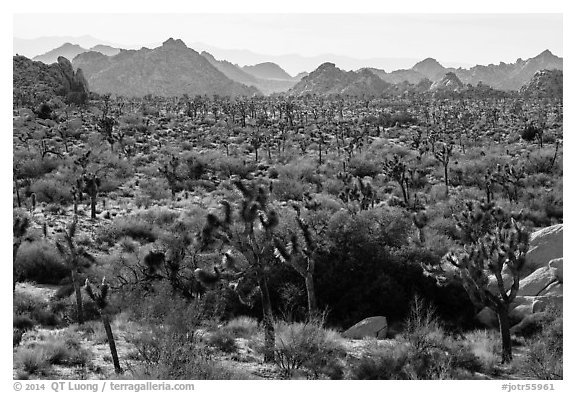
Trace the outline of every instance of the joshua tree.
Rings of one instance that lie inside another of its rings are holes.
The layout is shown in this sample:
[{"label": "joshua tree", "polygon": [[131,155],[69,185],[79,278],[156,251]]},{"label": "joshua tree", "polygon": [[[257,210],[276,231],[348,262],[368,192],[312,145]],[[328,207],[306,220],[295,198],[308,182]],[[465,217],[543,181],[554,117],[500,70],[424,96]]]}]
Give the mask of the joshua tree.
[{"label": "joshua tree", "polygon": [[390,160],[387,159],[384,164],[384,171],[386,175],[396,181],[400,185],[404,201],[407,206],[409,204],[408,191],[408,183],[406,174],[407,166],[404,162],[403,163],[398,155],[394,155],[392,159]]},{"label": "joshua tree", "polygon": [[103,116],[98,122],[99,131],[110,145],[112,151],[115,142],[117,141],[117,135],[114,135],[113,132],[114,126],[119,123],[113,117]]},{"label": "joshua tree", "polygon": [[414,225],[417,227],[418,231],[418,237],[421,244],[425,244],[425,239],[424,228],[428,221],[428,217],[424,211],[420,211],[418,212],[413,214],[412,217]]},{"label": "joshua tree", "polygon": [[344,190],[340,192],[339,197],[341,200],[349,205],[349,210],[356,212],[356,209],[363,210],[367,210],[372,207],[372,209],[377,201],[377,195],[370,182],[365,182],[359,177],[354,177],[347,173],[339,173],[336,177],[344,182]]},{"label": "joshua tree", "polygon": [[13,289],[15,289],[15,285],[19,278],[18,276],[19,274],[16,267],[16,261],[17,253],[23,241],[28,229],[30,225],[30,219],[26,216],[18,217],[14,217],[13,226]]},{"label": "joshua tree", "polygon": [[81,247],[77,247],[74,240],[77,228],[77,216],[74,216],[74,218],[67,230],[65,230],[62,238],[56,241],[56,246],[61,255],[64,257],[66,264],[70,270],[71,274],[71,280],[76,298],[78,324],[84,323],[82,296],[81,293],[81,285],[79,279],[80,269],[85,266],[94,261],[94,258]]},{"label": "joshua tree", "polygon": [[443,143],[441,149],[434,153],[436,160],[443,164],[444,172],[444,179],[446,190],[446,196],[448,196],[449,181],[448,176],[448,168],[454,145],[452,143],[450,144]]},{"label": "joshua tree", "polygon": [[297,223],[304,241],[302,245],[297,234],[292,232],[290,236],[290,240],[286,246],[279,239],[275,238],[274,241],[275,247],[274,254],[280,261],[289,265],[299,274],[304,278],[307,293],[309,318],[313,318],[317,310],[317,306],[314,283],[315,260],[317,248],[317,242],[313,239],[311,231],[308,225],[301,217],[299,206],[294,206],[297,213]]},{"label": "joshua tree", "polygon": [[543,146],[544,126],[542,125],[536,125],[534,121],[531,121],[525,125],[523,130],[521,134],[521,138],[526,141],[531,142],[536,139],[540,148],[544,147]]},{"label": "joshua tree", "polygon": [[493,181],[501,185],[506,192],[510,202],[518,202],[520,188],[524,186],[525,172],[524,164],[519,168],[509,164],[505,164],[503,168],[498,163],[496,172],[492,176]]},{"label": "joshua tree", "polygon": [[117,374],[122,373],[117,352],[114,338],[111,327],[107,308],[108,304],[107,298],[109,291],[109,286],[103,277],[102,283],[94,290],[88,279],[86,279],[84,288],[89,297],[94,301],[99,311],[106,333],[115,370]]},{"label": "joshua tree", "polygon": [[511,362],[512,356],[509,315],[509,306],[516,296],[519,288],[520,272],[524,264],[529,241],[529,232],[510,215],[506,214],[492,204],[481,204],[475,208],[470,204],[458,222],[464,245],[459,249],[447,254],[440,265],[432,266],[424,266],[427,272],[436,277],[438,284],[443,285],[455,281],[463,286],[473,304],[478,308],[488,307],[498,314],[502,344],[502,363]]},{"label": "joshua tree", "polygon": [[169,162],[162,167],[157,170],[165,177],[167,181],[171,191],[172,199],[174,199],[176,194],[181,188],[180,183],[180,179],[177,173],[177,169],[179,164],[179,160],[176,156],[172,156]]},{"label": "joshua tree", "polygon": [[[237,215],[233,214],[232,206],[226,201],[221,202],[224,208],[224,218],[220,218],[213,214],[208,214],[204,228],[198,235],[201,250],[218,247],[227,247],[228,251],[224,253],[223,266],[237,278],[244,278],[253,277],[260,293],[263,312],[263,323],[265,331],[265,362],[274,362],[275,336],[272,309],[268,286],[268,272],[271,264],[274,260],[273,252],[274,248],[274,231],[278,224],[278,215],[268,204],[268,195],[264,186],[253,183],[247,186],[240,181],[235,181],[235,185],[242,194],[243,199],[237,209]],[[200,269],[196,271],[197,278],[206,285],[212,285],[217,281],[224,278],[221,272],[215,266],[213,274]],[[232,250],[242,255],[244,263],[239,262],[232,254]]]},{"label": "joshua tree", "polygon": [[34,193],[32,193],[30,197],[30,209],[33,213],[36,208],[36,194]]},{"label": "joshua tree", "polygon": [[91,211],[91,219],[96,219],[96,210],[97,196],[101,183],[100,178],[93,173],[89,173],[83,175],[77,182],[77,189],[89,195],[90,199]]}]

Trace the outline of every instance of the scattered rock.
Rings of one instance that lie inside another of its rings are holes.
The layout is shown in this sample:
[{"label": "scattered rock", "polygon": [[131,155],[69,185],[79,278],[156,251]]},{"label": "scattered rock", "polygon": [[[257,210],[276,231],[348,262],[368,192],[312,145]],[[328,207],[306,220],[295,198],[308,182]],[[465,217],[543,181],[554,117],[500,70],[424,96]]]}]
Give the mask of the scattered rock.
[{"label": "scattered rock", "polygon": [[563,281],[563,258],[557,258],[555,259],[554,259],[549,262],[549,266],[554,269],[555,269],[554,272],[556,277],[561,284]]},{"label": "scattered rock", "polygon": [[373,316],[365,319],[359,322],[347,330],[342,334],[343,337],[353,339],[361,339],[370,337],[383,339],[386,338],[388,325],[386,317],[380,316]]},{"label": "scattered rock", "polygon": [[522,277],[525,277],[537,269],[548,265],[551,260],[563,257],[563,224],[558,224],[553,226],[547,227],[532,233],[530,240],[530,248],[526,256],[526,265]]},{"label": "scattered rock", "polygon": [[536,270],[528,276],[521,280],[517,296],[538,296],[544,290],[552,283],[556,281],[556,277],[555,273],[549,266],[545,266]]}]

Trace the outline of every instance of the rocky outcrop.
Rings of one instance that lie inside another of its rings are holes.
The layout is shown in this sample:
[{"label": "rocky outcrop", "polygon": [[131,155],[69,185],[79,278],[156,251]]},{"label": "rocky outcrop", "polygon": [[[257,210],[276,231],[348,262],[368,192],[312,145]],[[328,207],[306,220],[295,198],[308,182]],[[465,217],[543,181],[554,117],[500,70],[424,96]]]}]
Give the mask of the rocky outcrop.
[{"label": "rocky outcrop", "polygon": [[368,69],[363,69],[357,72],[351,71],[347,72],[338,68],[332,63],[324,63],[294,86],[288,93],[294,95],[304,95],[308,94],[325,95],[334,95],[338,94],[342,95],[361,96],[378,96],[389,91],[392,85],[384,81]]},{"label": "rocky outcrop", "polygon": [[34,61],[22,56],[14,56],[13,61],[13,91],[15,102],[24,102],[36,104],[40,102],[47,102],[54,96],[68,97],[71,95],[87,95],[89,92],[89,86],[81,69],[74,70],[69,60],[63,57],[59,57],[57,62],[49,65],[40,62]]},{"label": "rocky outcrop", "polygon": [[364,319],[351,327],[342,334],[343,337],[351,339],[377,338],[382,339],[386,338],[388,327],[388,325],[386,317],[380,316],[375,316]]},{"label": "rocky outcrop", "polygon": [[452,72],[447,72],[443,78],[433,83],[430,88],[430,91],[444,91],[457,92],[463,89],[464,85],[456,75],[456,74]]},{"label": "rocky outcrop", "polygon": [[559,70],[541,70],[536,72],[530,81],[520,89],[520,93],[526,97],[537,98],[556,98],[561,99],[563,96],[563,71]]},{"label": "rocky outcrop", "polygon": [[57,58],[57,63],[62,73],[63,77],[63,82],[64,88],[66,92],[77,92],[89,94],[88,83],[85,78],[81,69],[79,69],[75,72],[70,61],[66,58],[61,56]]},{"label": "rocky outcrop", "polygon": [[521,277],[525,277],[539,268],[546,266],[554,259],[563,257],[563,224],[558,224],[556,225],[547,227],[534,232],[530,235],[530,247],[527,253],[525,267],[521,273]]}]

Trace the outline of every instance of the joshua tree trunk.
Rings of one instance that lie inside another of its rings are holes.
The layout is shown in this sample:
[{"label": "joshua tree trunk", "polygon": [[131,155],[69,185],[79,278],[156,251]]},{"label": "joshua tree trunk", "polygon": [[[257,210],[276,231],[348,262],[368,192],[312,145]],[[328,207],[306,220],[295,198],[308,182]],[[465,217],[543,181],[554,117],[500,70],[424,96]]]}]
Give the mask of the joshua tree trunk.
[{"label": "joshua tree trunk", "polygon": [[316,312],[317,308],[315,290],[313,278],[313,274],[309,273],[307,273],[305,277],[305,283],[307,292],[308,304],[309,318],[313,317]]},{"label": "joshua tree trunk", "polygon": [[512,349],[510,329],[510,325],[508,313],[508,305],[501,307],[498,311],[498,317],[500,329],[502,345],[502,364],[509,363],[512,359]]},{"label": "joshua tree trunk", "polygon": [[16,259],[18,250],[21,244],[20,240],[15,242],[13,244],[13,290],[15,290],[15,287],[17,282],[19,278],[18,276],[18,272],[16,266]]},{"label": "joshua tree trunk", "polygon": [[449,189],[448,172],[448,164],[444,165],[444,176],[446,191],[446,196],[450,195],[449,194]]},{"label": "joshua tree trunk", "polygon": [[119,360],[116,347],[114,338],[108,317],[102,310],[101,312],[101,317],[106,333],[115,370],[116,373],[118,374],[122,373],[122,369],[120,366]]},{"label": "joshua tree trunk", "polygon": [[74,288],[76,298],[77,310],[77,317],[79,325],[84,323],[83,312],[83,308],[81,290],[80,283],[79,285],[77,273],[75,266],[71,270],[71,277]]},{"label": "joshua tree trunk", "polygon": [[419,238],[420,243],[423,244],[425,243],[425,234],[423,228],[418,228],[418,232]]},{"label": "joshua tree trunk", "polygon": [[[14,181],[16,194],[17,198],[17,204],[18,208],[21,208],[21,200],[19,190],[19,186],[17,180],[15,179]],[[553,164],[552,165],[553,167]]]},{"label": "joshua tree trunk", "polygon": [[263,312],[263,322],[265,333],[265,338],[264,361],[268,363],[274,362],[275,340],[275,335],[271,303],[266,278],[260,278],[259,282],[261,293],[261,297]]},{"label": "joshua tree trunk", "polygon": [[91,207],[91,219],[95,219],[96,217],[96,195],[91,195],[90,199]]},{"label": "joshua tree trunk", "polygon": [[408,204],[409,202],[407,192],[405,188],[405,185],[403,180],[401,180],[398,182],[401,188],[402,193],[404,201],[408,206]]}]

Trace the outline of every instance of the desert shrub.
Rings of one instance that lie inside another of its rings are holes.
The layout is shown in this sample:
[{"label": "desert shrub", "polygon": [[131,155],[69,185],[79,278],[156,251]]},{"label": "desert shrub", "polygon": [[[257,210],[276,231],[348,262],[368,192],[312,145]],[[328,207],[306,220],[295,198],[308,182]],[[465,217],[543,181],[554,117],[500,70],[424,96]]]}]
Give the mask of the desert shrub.
[{"label": "desert shrub", "polygon": [[208,165],[203,158],[193,153],[186,153],[183,157],[185,168],[186,178],[193,180],[197,180],[201,178],[207,171]]},{"label": "desert shrub", "polygon": [[339,358],[344,356],[345,352],[342,346],[340,337],[336,332],[324,328],[322,319],[316,319],[307,322],[293,323],[280,322],[275,325],[276,338],[275,361],[277,365],[286,376],[290,376],[297,369],[305,368],[309,370],[317,377],[322,373],[325,368],[332,365]]},{"label": "desert shrub", "polygon": [[247,178],[250,174],[256,170],[256,164],[252,162],[248,163],[244,160],[239,159],[234,157],[223,156],[213,163],[213,168],[226,178],[228,178],[231,176],[236,175],[243,179]]},{"label": "desert shrub", "polygon": [[56,179],[43,178],[34,182],[31,187],[30,190],[36,194],[37,201],[40,202],[64,204],[69,204],[72,200],[72,196],[70,192],[71,188],[70,185],[64,183]]},{"label": "desert shrub", "polygon": [[305,183],[312,184],[320,186],[322,185],[322,178],[318,173],[318,169],[315,164],[307,160],[300,159],[290,163],[283,166],[278,166],[279,178],[281,178],[284,176]]},{"label": "desert shrub", "polygon": [[56,157],[48,156],[42,159],[38,156],[31,153],[19,151],[14,151],[14,162],[18,162],[18,169],[17,174],[19,178],[26,179],[36,179],[41,177],[46,174],[50,173],[59,168],[63,161],[63,160]]},{"label": "desert shrub", "polygon": [[179,216],[179,212],[175,211],[163,206],[164,207],[154,207],[147,210],[143,212],[138,214],[138,219],[141,219],[148,223],[162,227],[169,225],[174,223]]},{"label": "desert shrub", "polygon": [[35,325],[35,321],[33,320],[29,317],[25,315],[14,315],[13,318],[13,327],[20,330],[25,331],[33,329]]},{"label": "desert shrub", "polygon": [[152,178],[140,183],[140,188],[143,192],[145,196],[148,196],[151,200],[156,201],[167,199],[171,198],[171,192],[166,179],[162,178]]},{"label": "desert shrub", "polygon": [[483,373],[494,374],[499,366],[501,359],[500,350],[501,346],[500,339],[498,332],[494,330],[475,330],[464,335],[465,342],[469,344],[470,350],[478,360],[481,365]]},{"label": "desert shrub", "polygon": [[362,178],[366,176],[374,177],[382,172],[381,166],[372,159],[364,157],[359,157],[358,156],[350,160],[349,167],[350,173],[354,176]]},{"label": "desert shrub", "polygon": [[13,328],[13,347],[20,345],[23,335],[25,332],[26,331],[17,328]]},{"label": "desert shrub", "polygon": [[26,372],[30,374],[41,375],[46,374],[49,368],[49,364],[46,358],[44,353],[36,348],[21,348],[15,355],[16,359],[15,360],[16,365],[23,369]]},{"label": "desert shrub", "polygon": [[56,314],[49,310],[45,309],[36,309],[31,313],[31,317],[39,324],[43,326],[54,327],[58,326],[60,324],[60,320]]},{"label": "desert shrub", "polygon": [[413,302],[410,312],[405,324],[405,331],[398,343],[393,348],[378,346],[369,353],[366,359],[362,359],[352,367],[352,379],[457,379],[470,378],[472,373],[481,369],[480,363],[467,345],[446,335],[432,307],[426,306],[422,300],[416,298]]},{"label": "desert shrub", "polygon": [[154,242],[158,236],[157,230],[152,224],[141,218],[135,217],[122,217],[115,220],[109,225],[100,229],[97,233],[96,238],[96,242],[100,244],[106,243],[113,246],[118,240],[124,237],[130,237],[135,240],[142,242]]},{"label": "desert shrub", "polygon": [[554,309],[549,309],[545,318],[541,322],[541,333],[533,336],[527,343],[528,350],[526,358],[522,363],[521,371],[524,377],[542,380],[548,380],[563,379],[563,318],[560,310]]},{"label": "desert shrub", "polygon": [[132,341],[137,351],[137,358],[143,363],[137,370],[134,376],[146,379],[160,379],[165,380],[188,379],[208,380],[223,379],[229,379],[233,378],[233,373],[219,365],[209,357],[208,353],[200,346],[199,341],[193,334],[184,334],[168,329],[155,329],[153,333],[146,333],[142,334]]},{"label": "desert shrub", "polygon": [[26,314],[28,315],[35,310],[39,308],[43,308],[47,307],[47,302],[43,300],[36,297],[31,296],[30,294],[18,291],[14,293],[13,302],[13,313],[16,315],[22,315]]},{"label": "desert shrub", "polygon": [[288,201],[292,200],[297,201],[301,201],[305,192],[308,191],[308,187],[305,186],[301,181],[292,179],[285,176],[281,176],[278,180],[273,183],[272,193],[280,200],[283,201]]},{"label": "desert shrub", "polygon": [[390,380],[401,379],[399,380],[410,379],[404,368],[406,366],[408,355],[406,346],[395,346],[397,347],[369,351],[359,359],[351,362],[350,373],[349,378],[356,380]]},{"label": "desert shrub", "polygon": [[15,263],[15,268],[18,273],[18,281],[33,281],[42,284],[58,284],[61,280],[69,275],[69,270],[63,262],[61,257],[53,245],[45,241],[36,241],[31,243],[27,242],[23,243],[18,251],[17,257]]},{"label": "desert shrub", "polygon": [[237,338],[248,338],[257,334],[259,330],[258,323],[255,319],[248,317],[244,316],[240,316],[233,319],[227,322],[222,328],[222,330]]},{"label": "desert shrub", "polygon": [[212,333],[208,336],[207,341],[208,345],[212,346],[225,353],[231,353],[236,352],[238,348],[236,344],[234,336],[230,332],[220,329]]}]

